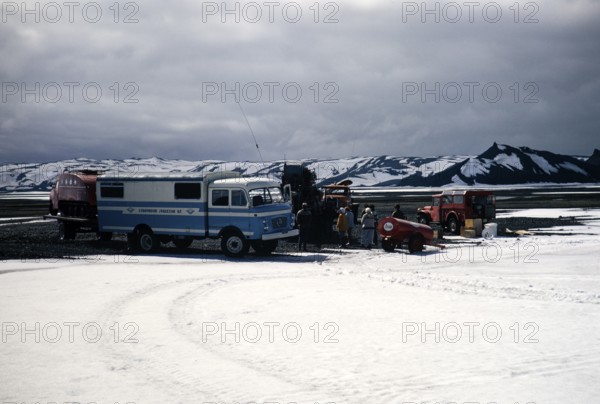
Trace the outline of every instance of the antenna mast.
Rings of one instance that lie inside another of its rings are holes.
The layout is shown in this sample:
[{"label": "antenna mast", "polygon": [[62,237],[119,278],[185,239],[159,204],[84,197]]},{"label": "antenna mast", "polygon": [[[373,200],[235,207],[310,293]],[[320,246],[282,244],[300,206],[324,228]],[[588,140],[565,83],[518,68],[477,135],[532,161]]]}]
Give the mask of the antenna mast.
[{"label": "antenna mast", "polygon": [[239,107],[252,135],[257,151],[258,151],[261,162],[265,163],[264,162],[257,140],[251,126],[243,109],[241,105],[241,103],[237,102],[237,104]]}]

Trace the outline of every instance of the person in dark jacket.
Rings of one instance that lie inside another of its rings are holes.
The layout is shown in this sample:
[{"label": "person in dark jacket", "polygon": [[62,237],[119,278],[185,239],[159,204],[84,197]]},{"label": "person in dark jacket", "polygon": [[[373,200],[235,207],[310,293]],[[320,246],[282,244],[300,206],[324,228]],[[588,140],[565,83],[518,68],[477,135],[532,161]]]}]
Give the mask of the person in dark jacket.
[{"label": "person in dark jacket", "polygon": [[302,203],[302,209],[297,212],[296,218],[296,222],[299,230],[298,247],[298,251],[307,251],[307,242],[309,237],[312,218],[312,214],[309,208],[307,203]]},{"label": "person in dark jacket", "polygon": [[398,204],[396,204],[392,213],[392,217],[399,219],[406,220],[406,216],[404,214],[400,209],[400,205]]}]

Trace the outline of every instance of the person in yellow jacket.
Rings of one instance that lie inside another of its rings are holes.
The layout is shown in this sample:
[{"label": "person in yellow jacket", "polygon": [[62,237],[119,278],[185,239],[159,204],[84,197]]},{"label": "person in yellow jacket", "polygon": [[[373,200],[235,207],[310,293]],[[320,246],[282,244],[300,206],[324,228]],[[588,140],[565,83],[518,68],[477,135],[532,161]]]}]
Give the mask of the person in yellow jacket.
[{"label": "person in yellow jacket", "polygon": [[338,218],[336,225],[336,228],[339,234],[340,242],[339,248],[343,248],[347,243],[348,221],[344,208],[340,208]]}]

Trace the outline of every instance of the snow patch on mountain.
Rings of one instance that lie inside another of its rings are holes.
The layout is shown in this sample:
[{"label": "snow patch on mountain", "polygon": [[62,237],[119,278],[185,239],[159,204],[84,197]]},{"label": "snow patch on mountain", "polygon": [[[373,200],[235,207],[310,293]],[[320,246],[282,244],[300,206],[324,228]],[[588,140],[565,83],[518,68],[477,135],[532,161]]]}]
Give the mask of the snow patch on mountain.
[{"label": "snow patch on mountain", "polygon": [[560,164],[560,166],[566,169],[574,171],[583,175],[587,175],[587,172],[572,163],[568,162],[567,162]]},{"label": "snow patch on mountain", "polygon": [[[487,174],[489,173],[490,165],[490,160],[483,159],[483,161],[477,158],[473,157],[465,162],[460,169],[460,173],[465,177],[469,177],[469,178]],[[455,178],[460,178],[456,176],[453,176],[453,183]]]},{"label": "snow patch on mountain", "polygon": [[495,157],[494,160],[497,163],[510,169],[523,170],[523,166],[518,156],[514,154],[506,154],[502,153]]},{"label": "snow patch on mountain", "polygon": [[533,161],[536,164],[547,174],[557,173],[558,169],[550,164],[545,158],[539,155],[531,153],[526,153]]}]

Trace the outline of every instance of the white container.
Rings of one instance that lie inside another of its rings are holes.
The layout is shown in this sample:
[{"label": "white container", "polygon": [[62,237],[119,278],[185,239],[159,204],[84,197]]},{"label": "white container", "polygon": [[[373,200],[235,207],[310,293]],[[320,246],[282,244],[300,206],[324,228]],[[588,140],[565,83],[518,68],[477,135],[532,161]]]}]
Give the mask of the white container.
[{"label": "white container", "polygon": [[484,229],[482,232],[482,236],[487,239],[489,239],[497,236],[497,223],[489,223],[485,224]]}]

